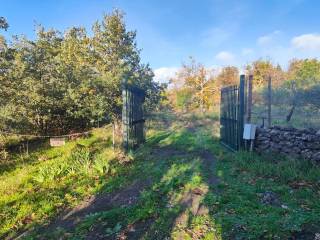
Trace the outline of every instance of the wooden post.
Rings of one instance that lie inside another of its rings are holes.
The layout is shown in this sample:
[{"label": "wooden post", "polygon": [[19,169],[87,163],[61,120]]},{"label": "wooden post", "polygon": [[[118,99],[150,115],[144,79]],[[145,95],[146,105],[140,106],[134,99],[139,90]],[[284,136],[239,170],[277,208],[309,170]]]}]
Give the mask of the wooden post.
[{"label": "wooden post", "polygon": [[29,141],[27,138],[26,145],[26,152],[28,158],[29,156]]},{"label": "wooden post", "polygon": [[112,126],[112,140],[113,150],[115,150],[115,124],[113,121]]},{"label": "wooden post", "polygon": [[248,94],[247,111],[247,123],[251,123],[252,106],[252,92],[253,84],[252,86],[253,82],[253,75],[249,75],[248,84]]},{"label": "wooden post", "polygon": [[271,127],[271,112],[272,96],[272,81],[271,76],[268,76],[268,127]]}]

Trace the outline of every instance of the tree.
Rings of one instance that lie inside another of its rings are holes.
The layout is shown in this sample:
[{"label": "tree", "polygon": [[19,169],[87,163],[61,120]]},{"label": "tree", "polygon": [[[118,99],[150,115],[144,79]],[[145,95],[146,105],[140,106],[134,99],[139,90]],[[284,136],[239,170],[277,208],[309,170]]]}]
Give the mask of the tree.
[{"label": "tree", "polygon": [[2,29],[7,30],[9,27],[9,25],[7,21],[4,17],[0,17],[0,29]]},{"label": "tree", "polygon": [[265,77],[269,75],[271,71],[272,65],[269,61],[260,60],[256,60],[258,61],[255,61],[251,64],[247,65],[247,71],[248,73],[253,75],[253,86],[256,87],[260,87],[264,85],[265,83]]},{"label": "tree", "polygon": [[298,105],[309,105],[316,106],[316,108],[319,108],[319,103],[320,87],[319,89],[320,81],[320,62],[316,59],[307,59],[301,60],[293,59],[290,63],[288,71],[288,80],[284,86],[289,90],[291,97],[291,107],[286,119],[288,123],[290,121],[297,106]]},{"label": "tree", "polygon": [[[177,73],[175,77],[172,81],[176,89],[177,97],[176,102],[181,102],[177,105],[180,106],[182,102],[186,104],[192,104],[200,109],[201,112],[204,112],[205,110],[210,104],[212,94],[216,92],[216,88],[211,84],[213,80],[212,71],[205,68],[202,64],[198,63],[191,57],[189,63],[183,63],[181,69]],[[187,97],[184,96],[191,96],[191,100],[187,101],[181,101]]]},{"label": "tree", "polygon": [[152,108],[161,100],[164,87],[153,81],[153,73],[149,65],[140,63],[140,51],[136,45],[136,33],[132,31],[127,31],[122,12],[115,10],[110,15],[105,15],[101,23],[94,24],[94,34],[92,38],[88,36],[85,29],[80,27],[73,27],[63,33],[53,29],[47,30],[40,26],[37,29],[37,36],[35,40],[29,40],[23,37],[15,37],[13,43],[9,45],[4,41],[0,52],[0,93],[4,98],[0,98],[0,122],[5,129],[11,128],[18,132],[42,134],[63,134],[75,130],[86,129],[102,122],[119,121],[121,115],[122,99],[122,84],[130,84],[146,89],[148,106]]},{"label": "tree", "polygon": [[115,10],[110,14],[104,16],[101,23],[96,22],[93,28],[94,35],[92,39],[93,53],[92,63],[95,64],[98,70],[104,79],[109,98],[109,111],[113,120],[119,120],[121,115],[122,100],[121,95],[122,94],[121,87],[123,83],[127,84],[128,83],[134,84],[138,76],[138,71],[141,70],[139,64],[140,64],[139,51],[136,45],[136,31],[127,31],[124,19],[124,14],[119,10]]},{"label": "tree", "polygon": [[217,83],[218,83],[220,87],[232,85],[237,85],[239,81],[239,71],[237,67],[232,66],[229,66],[222,68],[221,72],[218,74],[217,79]]},{"label": "tree", "polygon": [[300,60],[292,59],[289,66],[288,73],[289,81],[294,81],[299,89],[307,89],[320,84],[320,61],[316,59],[308,59]]}]

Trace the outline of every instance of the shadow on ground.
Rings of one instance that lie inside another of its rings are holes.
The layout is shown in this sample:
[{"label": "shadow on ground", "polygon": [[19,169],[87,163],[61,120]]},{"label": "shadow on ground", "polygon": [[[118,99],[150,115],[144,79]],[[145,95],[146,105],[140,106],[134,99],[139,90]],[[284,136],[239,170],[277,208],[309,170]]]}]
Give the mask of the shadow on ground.
[{"label": "shadow on ground", "polygon": [[[289,224],[288,229],[281,229],[278,224],[289,223],[298,222],[291,218],[299,216],[291,213],[287,221],[285,217],[289,210],[276,206],[270,206],[261,204],[259,195],[263,190],[271,188],[280,191],[287,191],[286,186],[280,185],[270,178],[260,178],[249,174],[240,164],[235,167],[234,157],[220,148],[215,134],[211,129],[217,130],[216,118],[203,119],[194,117],[185,118],[178,117],[172,122],[173,117],[169,117],[161,123],[161,118],[154,120],[153,124],[149,126],[153,132],[146,144],[135,152],[133,161],[127,162],[120,167],[127,170],[116,175],[102,188],[100,194],[92,197],[74,209],[64,212],[47,226],[40,226],[37,231],[31,234],[37,239],[173,239],[284,239],[312,239],[316,230],[308,231],[297,229]],[[224,164],[218,163],[223,158]],[[175,124],[169,126],[169,121]],[[228,155],[230,160],[225,160]]]}]

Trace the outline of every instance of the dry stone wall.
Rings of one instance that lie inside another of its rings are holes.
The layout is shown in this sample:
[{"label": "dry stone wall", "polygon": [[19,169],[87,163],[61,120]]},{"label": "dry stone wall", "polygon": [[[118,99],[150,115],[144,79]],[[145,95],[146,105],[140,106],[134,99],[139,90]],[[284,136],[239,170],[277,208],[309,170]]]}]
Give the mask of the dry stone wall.
[{"label": "dry stone wall", "polygon": [[320,164],[320,132],[313,129],[298,129],[287,127],[283,127],[275,126],[267,129],[261,128],[257,128],[255,143],[255,150],[260,153],[265,152],[270,152],[281,153],[295,157],[306,159],[316,162]]}]

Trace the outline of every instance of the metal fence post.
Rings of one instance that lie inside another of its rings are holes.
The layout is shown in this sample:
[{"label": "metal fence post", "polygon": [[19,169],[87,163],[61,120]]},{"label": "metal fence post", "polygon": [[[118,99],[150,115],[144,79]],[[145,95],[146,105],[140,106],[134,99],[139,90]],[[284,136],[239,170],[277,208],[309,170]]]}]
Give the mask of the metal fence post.
[{"label": "metal fence post", "polygon": [[238,145],[240,150],[243,146],[243,138],[244,120],[244,116],[245,108],[244,110],[245,104],[245,75],[240,75],[239,95],[239,105],[238,124]]},{"label": "metal fence post", "polygon": [[248,90],[247,107],[247,123],[251,123],[252,107],[252,90],[253,84],[252,86],[253,82],[253,75],[249,75],[248,82]]},{"label": "metal fence post", "polygon": [[271,76],[268,76],[268,127],[271,127],[271,109],[272,101],[271,103],[272,99],[272,80]]},{"label": "metal fence post", "polygon": [[122,111],[122,131],[123,137],[122,135],[123,141],[123,147],[125,151],[127,151],[129,147],[129,136],[128,113],[128,93],[127,88],[123,86],[122,93],[123,104]]}]

